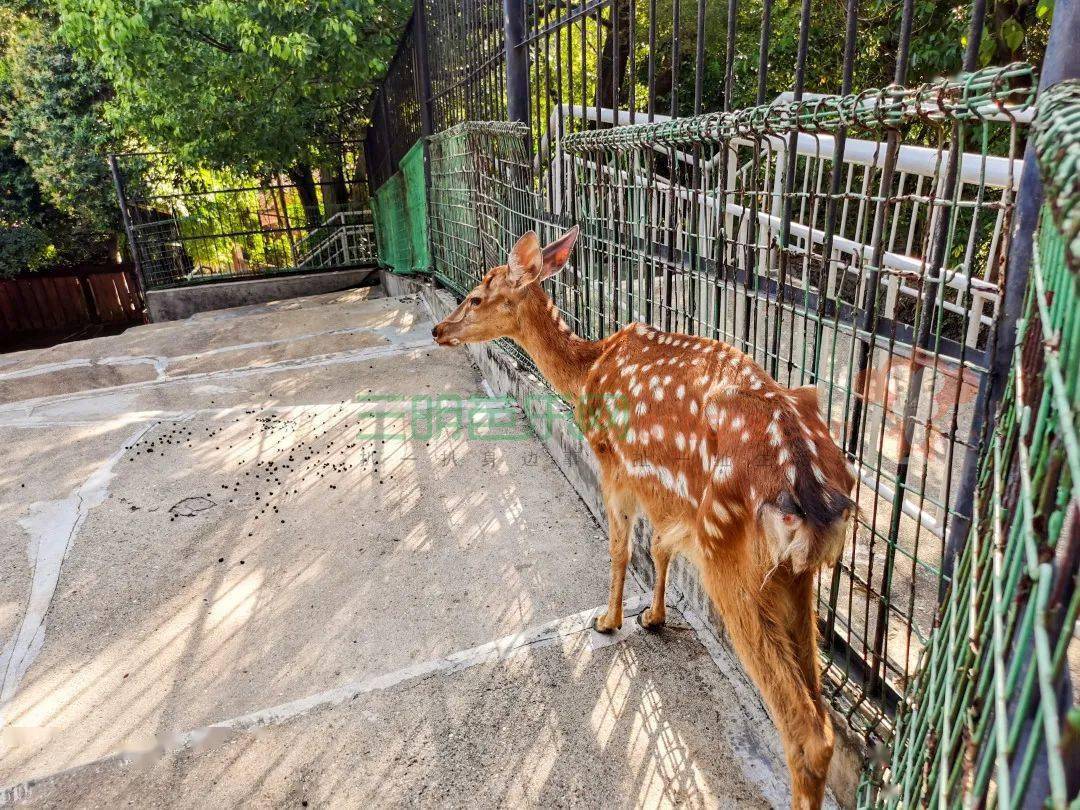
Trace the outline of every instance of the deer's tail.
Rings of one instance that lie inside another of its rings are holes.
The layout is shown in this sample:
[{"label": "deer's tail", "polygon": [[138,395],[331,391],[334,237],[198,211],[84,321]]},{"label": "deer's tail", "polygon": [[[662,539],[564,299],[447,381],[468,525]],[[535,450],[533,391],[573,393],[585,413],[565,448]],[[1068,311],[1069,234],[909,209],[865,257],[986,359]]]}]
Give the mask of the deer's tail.
[{"label": "deer's tail", "polygon": [[783,478],[783,488],[774,503],[764,505],[759,516],[771,548],[775,565],[789,559],[796,573],[835,563],[843,549],[847,525],[855,505],[839,481],[825,473],[845,464],[838,448],[829,440],[827,447],[814,445],[801,428],[796,411],[787,411],[779,415],[777,431],[790,458],[780,471]]}]

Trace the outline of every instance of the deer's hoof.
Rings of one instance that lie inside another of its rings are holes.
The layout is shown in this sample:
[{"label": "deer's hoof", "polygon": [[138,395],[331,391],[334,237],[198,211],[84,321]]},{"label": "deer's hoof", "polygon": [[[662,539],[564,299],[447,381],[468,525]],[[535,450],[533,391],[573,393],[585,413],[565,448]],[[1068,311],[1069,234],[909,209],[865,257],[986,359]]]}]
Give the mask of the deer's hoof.
[{"label": "deer's hoof", "polygon": [[664,626],[667,617],[663,615],[655,618],[653,610],[650,606],[636,616],[637,623],[644,629],[650,631],[654,631]]},{"label": "deer's hoof", "polygon": [[606,613],[601,616],[594,617],[591,623],[592,629],[597,632],[607,634],[612,633],[621,628],[622,623],[621,620],[617,623],[609,620]]}]

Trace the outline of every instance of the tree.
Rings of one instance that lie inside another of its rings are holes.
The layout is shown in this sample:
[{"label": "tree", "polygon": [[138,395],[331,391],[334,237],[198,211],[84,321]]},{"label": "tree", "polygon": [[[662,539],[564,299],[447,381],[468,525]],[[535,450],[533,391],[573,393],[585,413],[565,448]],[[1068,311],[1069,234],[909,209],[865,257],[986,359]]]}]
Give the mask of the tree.
[{"label": "tree", "polygon": [[311,217],[318,218],[314,168],[337,166],[323,144],[338,137],[354,123],[356,100],[367,96],[373,84],[382,77],[410,5],[406,0],[304,0],[300,2],[269,2],[257,0],[59,0],[65,37],[82,53],[92,57],[117,90],[109,108],[117,126],[136,131],[150,143],[174,152],[181,160],[197,165],[224,166],[254,172],[287,170],[300,187]]},{"label": "tree", "polygon": [[9,1],[0,4],[0,274],[10,274],[60,264],[102,260],[114,244],[119,214],[105,158],[114,141],[102,109],[111,89],[96,70],[55,36],[56,19],[40,6]]}]

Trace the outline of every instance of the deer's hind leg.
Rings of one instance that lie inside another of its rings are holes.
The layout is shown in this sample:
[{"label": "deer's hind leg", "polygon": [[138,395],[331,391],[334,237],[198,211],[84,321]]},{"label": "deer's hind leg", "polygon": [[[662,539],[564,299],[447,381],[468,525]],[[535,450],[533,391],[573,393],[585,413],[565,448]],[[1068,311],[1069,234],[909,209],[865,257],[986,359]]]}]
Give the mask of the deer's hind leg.
[{"label": "deer's hind leg", "polygon": [[653,629],[664,625],[666,620],[666,607],[665,594],[668,568],[673,555],[681,550],[691,537],[690,528],[682,524],[669,524],[654,527],[651,549],[655,572],[655,579],[652,605],[640,614],[638,620],[644,629]]},{"label": "deer's hind leg", "polygon": [[618,473],[610,469],[604,469],[601,485],[609,527],[609,549],[611,561],[611,581],[607,611],[593,620],[593,628],[600,632],[612,632],[622,627],[623,594],[629,555],[630,533],[639,509],[637,497]]},{"label": "deer's hind leg", "polygon": [[706,590],[723,617],[726,628],[739,657],[764,697],[782,739],[791,778],[793,808],[819,808],[823,801],[826,777],[833,750],[832,726],[821,705],[819,688],[813,693],[807,681],[809,656],[817,654],[813,646],[814,635],[795,639],[795,631],[807,624],[795,620],[805,603],[800,597],[792,597],[789,577],[763,578],[766,572],[747,546],[745,534],[743,540],[721,550],[702,573]]}]

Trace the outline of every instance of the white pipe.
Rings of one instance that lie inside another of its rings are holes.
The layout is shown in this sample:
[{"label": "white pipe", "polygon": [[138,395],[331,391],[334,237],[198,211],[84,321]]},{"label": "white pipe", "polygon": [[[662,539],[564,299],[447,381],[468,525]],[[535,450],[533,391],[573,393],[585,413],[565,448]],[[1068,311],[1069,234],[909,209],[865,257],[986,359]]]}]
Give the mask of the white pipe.
[{"label": "white pipe", "polygon": [[[962,183],[979,184],[995,188],[1018,187],[1022,169],[1022,161],[996,156],[986,156],[976,153],[963,153],[958,180]],[[567,116],[624,126],[633,123],[645,123],[647,114],[587,106],[563,104],[553,108],[549,122],[549,131],[555,132],[558,149],[559,130],[557,117],[560,110]],[[896,172],[927,176],[939,176],[947,153],[932,148],[901,144],[897,155]],[[880,168],[884,163],[885,153],[884,142],[850,138],[845,141],[844,162]],[[828,158],[834,153],[833,135],[799,132],[795,151],[801,156]],[[762,139],[769,145],[771,151],[781,153],[787,150],[787,139],[780,136],[766,136]],[[548,158],[546,134],[541,140],[537,158],[546,162]],[[683,162],[692,162],[694,156],[677,150],[676,157]],[[730,143],[749,146],[754,142],[745,138],[731,138]],[[653,115],[654,122],[660,123],[672,120],[670,116]],[[716,165],[720,158],[719,153],[704,164],[708,167]],[[1027,112],[1016,115],[1017,120],[1022,122],[1033,115]],[[654,145],[655,151],[668,152],[667,148]]]}]

